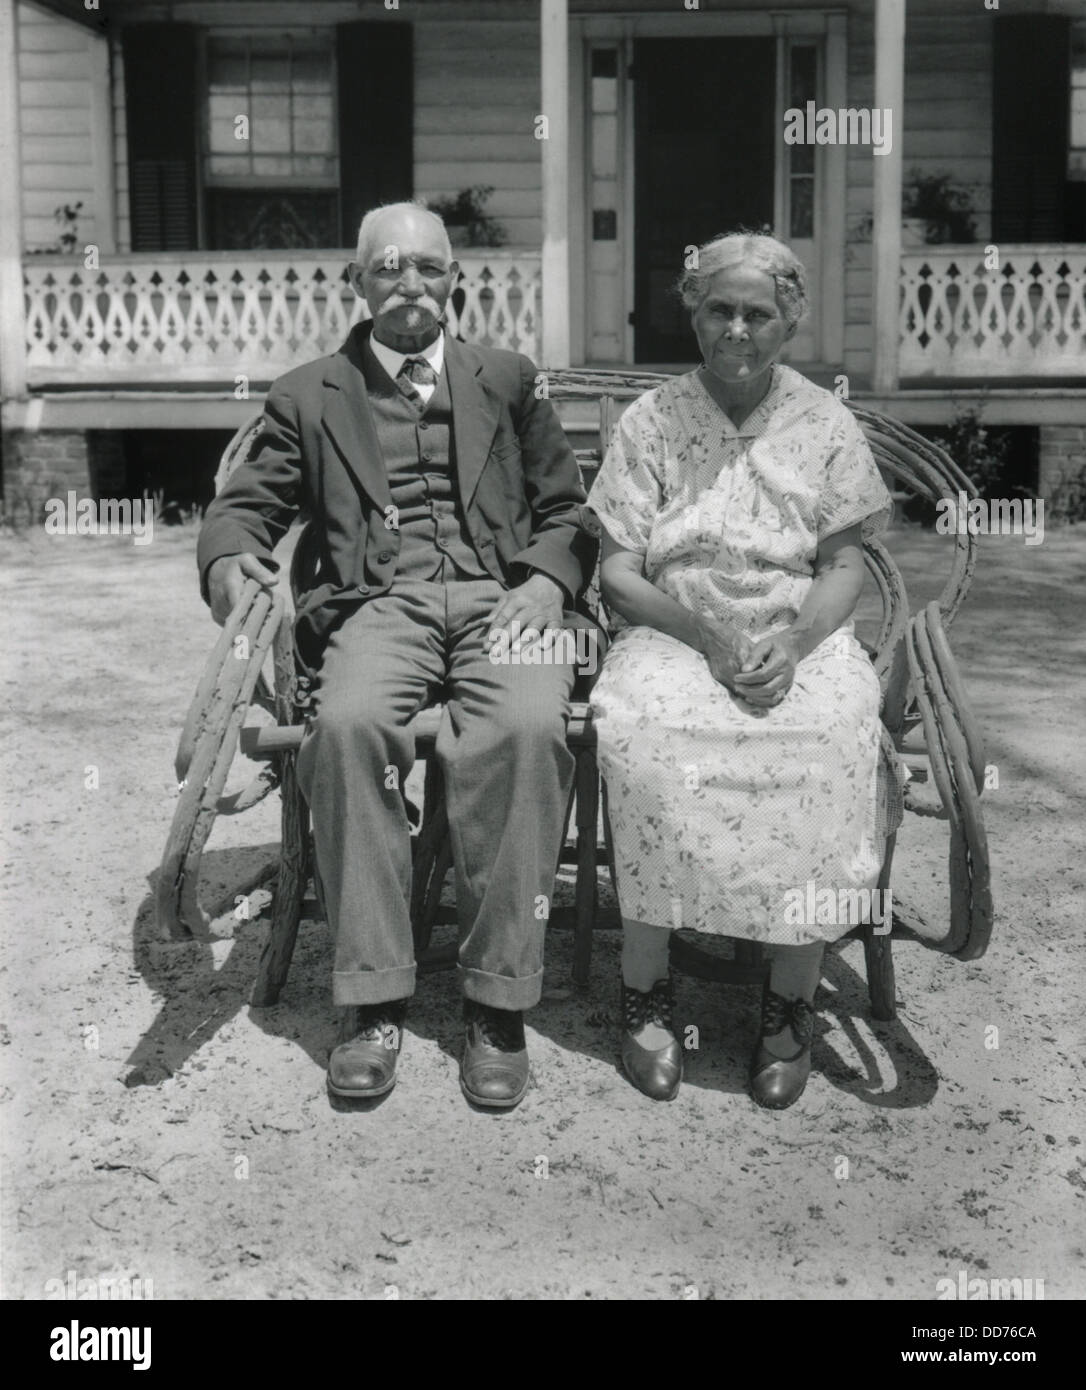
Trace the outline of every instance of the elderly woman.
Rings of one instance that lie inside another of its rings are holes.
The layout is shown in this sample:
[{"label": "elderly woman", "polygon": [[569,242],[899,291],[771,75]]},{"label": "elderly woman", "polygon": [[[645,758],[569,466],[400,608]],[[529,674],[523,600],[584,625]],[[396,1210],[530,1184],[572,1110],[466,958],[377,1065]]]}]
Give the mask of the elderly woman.
[{"label": "elderly woman", "polygon": [[750,1080],[754,1101],[771,1109],[792,1105],[806,1086],[823,945],[848,931],[851,921],[806,920],[818,890],[874,888],[885,846],[875,818],[880,747],[879,688],[872,666],[853,634],[852,614],[863,584],[862,537],[884,527],[891,503],[863,434],[842,402],[776,360],[807,307],[805,270],[787,246],[768,236],[735,233],[709,241],[678,285],[704,359],[702,366],[643,395],[622,416],[588,500],[604,528],[601,588],[612,611],[623,619],[592,696],[601,769],[607,781],[623,926],[623,1067],[634,1085],[653,1098],[672,1099],[682,1079],[682,1051],[672,1029],[673,992],[668,965],[670,931],[684,928],[767,943],[771,960]]}]

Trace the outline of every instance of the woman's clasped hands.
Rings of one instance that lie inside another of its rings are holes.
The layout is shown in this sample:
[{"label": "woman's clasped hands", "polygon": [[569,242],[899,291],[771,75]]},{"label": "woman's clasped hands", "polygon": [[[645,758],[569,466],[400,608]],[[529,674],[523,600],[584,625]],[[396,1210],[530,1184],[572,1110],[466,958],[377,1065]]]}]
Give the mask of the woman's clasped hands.
[{"label": "woman's clasped hands", "polygon": [[702,614],[696,621],[703,649],[712,676],[737,697],[756,707],[772,707],[782,701],[793,683],[800,656],[795,639],[786,632],[771,635],[754,642],[737,628]]}]

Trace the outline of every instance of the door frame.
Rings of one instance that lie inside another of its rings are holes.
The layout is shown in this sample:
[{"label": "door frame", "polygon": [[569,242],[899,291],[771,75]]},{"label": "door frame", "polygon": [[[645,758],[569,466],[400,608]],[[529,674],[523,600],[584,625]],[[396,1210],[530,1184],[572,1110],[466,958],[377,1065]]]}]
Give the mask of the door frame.
[{"label": "door frame", "polygon": [[[587,308],[592,289],[590,254],[592,244],[590,50],[595,45],[615,46],[618,50],[618,140],[619,240],[626,311],[620,329],[624,364],[634,362],[634,327],[625,320],[634,303],[635,272],[634,197],[634,107],[637,80],[630,77],[634,39],[690,37],[777,37],[778,49],[775,106],[782,135],[774,175],[774,226],[782,225],[786,193],[785,147],[783,140],[784,93],[781,80],[787,42],[800,38],[819,42],[821,85],[818,104],[837,109],[847,106],[847,11],[829,8],[816,11],[741,11],[715,14],[684,10],[669,14],[570,16],[571,197],[570,228],[574,293],[570,343],[579,362],[592,360],[592,340]],[[839,366],[844,354],[844,274],[846,215],[846,146],[814,146],[816,179],[815,238],[819,253],[817,272],[819,295],[815,332],[820,365]]]}]

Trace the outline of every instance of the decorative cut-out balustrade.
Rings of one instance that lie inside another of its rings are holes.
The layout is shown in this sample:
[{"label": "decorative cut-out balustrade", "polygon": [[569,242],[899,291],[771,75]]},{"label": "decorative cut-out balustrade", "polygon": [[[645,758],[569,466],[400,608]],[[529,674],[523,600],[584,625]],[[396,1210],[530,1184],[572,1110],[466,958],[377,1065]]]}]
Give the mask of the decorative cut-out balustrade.
[{"label": "decorative cut-out balustrade", "polygon": [[[102,257],[98,268],[85,269],[80,259],[64,256],[29,257],[24,263],[28,381],[32,388],[186,383],[233,384],[240,375],[257,384],[339,346],[350,326],[366,313],[344,279],[344,252],[146,253]],[[987,267],[985,247],[934,245],[902,256],[899,367],[902,378],[1054,378],[1086,375],[1086,248],[1078,245],[999,245],[997,268]],[[541,278],[539,250],[467,250],[457,252],[462,269],[449,306],[450,329],[468,342],[519,350],[539,360]]]},{"label": "decorative cut-out balustrade", "polygon": [[[24,263],[28,376],[30,387],[193,382],[233,384],[239,375],[259,383],[338,347],[365,310],[346,282],[343,252],[145,253],[102,257],[98,268],[85,269],[80,260],[64,256],[32,257]],[[540,252],[501,249],[457,252],[461,270],[449,304],[449,330],[471,343],[517,350],[537,358],[540,321]]]},{"label": "decorative cut-out balustrade", "polygon": [[1086,246],[1002,244],[997,247],[932,245],[902,256],[899,371],[902,377],[999,378],[1086,376]]}]

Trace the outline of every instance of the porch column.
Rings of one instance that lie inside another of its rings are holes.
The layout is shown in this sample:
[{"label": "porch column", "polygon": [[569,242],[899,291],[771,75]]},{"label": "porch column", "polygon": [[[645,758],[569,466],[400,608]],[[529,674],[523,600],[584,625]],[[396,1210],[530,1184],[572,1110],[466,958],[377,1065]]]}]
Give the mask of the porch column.
[{"label": "porch column", "polygon": [[21,259],[22,227],[22,188],[19,149],[18,69],[15,0],[0,0],[0,187],[3,191],[4,211],[0,219],[0,402],[26,397],[25,313]]},{"label": "porch column", "polygon": [[569,210],[568,161],[569,139],[568,21],[567,0],[541,0],[541,114],[546,117],[546,138],[541,140],[542,206],[542,367],[561,368],[570,366],[570,280],[568,224]]},{"label": "porch column", "polygon": [[892,112],[892,140],[889,154],[873,154],[873,339],[872,388],[884,392],[898,389],[899,302],[904,116],[904,66],[905,0],[875,0],[875,107]]},{"label": "porch column", "polygon": [[113,118],[109,39],[103,35],[87,34],[88,41],[92,108],[91,123],[92,156],[94,167],[94,239],[102,255],[113,255],[116,251],[116,204],[114,163]]}]

